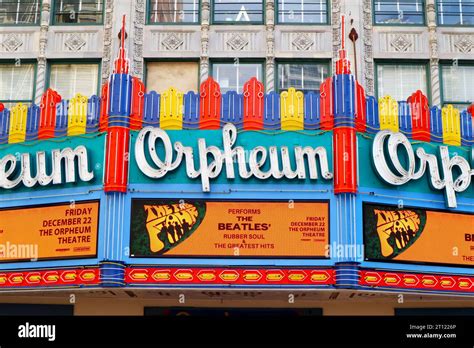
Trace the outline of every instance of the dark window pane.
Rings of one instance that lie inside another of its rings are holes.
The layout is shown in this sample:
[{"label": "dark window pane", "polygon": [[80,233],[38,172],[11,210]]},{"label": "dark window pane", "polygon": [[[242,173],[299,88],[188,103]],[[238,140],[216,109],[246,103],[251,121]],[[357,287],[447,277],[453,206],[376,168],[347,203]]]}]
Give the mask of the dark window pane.
[{"label": "dark window pane", "polygon": [[327,0],[278,0],[278,19],[279,23],[327,23],[328,14],[327,11]]},{"label": "dark window pane", "polygon": [[214,0],[214,22],[263,22],[263,1],[255,0]]},{"label": "dark window pane", "polygon": [[438,0],[438,24],[443,25],[474,25],[474,0]]},{"label": "dark window pane", "polygon": [[199,19],[199,0],[151,0],[149,12],[151,23],[198,23]]},{"label": "dark window pane", "polygon": [[293,87],[299,90],[308,91],[318,91],[321,83],[329,76],[329,70],[328,65],[323,63],[319,64],[313,64],[309,63],[307,64],[278,64],[279,90],[285,90],[291,87]]},{"label": "dark window pane", "polygon": [[103,15],[103,0],[59,0],[55,2],[54,11],[55,24],[68,24],[73,23],[88,24],[101,23]]},{"label": "dark window pane", "polygon": [[35,24],[39,23],[40,17],[40,0],[0,0],[0,25],[25,24]]},{"label": "dark window pane", "polygon": [[380,24],[405,24],[409,25],[418,24],[424,24],[424,9],[425,5],[423,0],[374,0],[374,7],[375,23]]}]

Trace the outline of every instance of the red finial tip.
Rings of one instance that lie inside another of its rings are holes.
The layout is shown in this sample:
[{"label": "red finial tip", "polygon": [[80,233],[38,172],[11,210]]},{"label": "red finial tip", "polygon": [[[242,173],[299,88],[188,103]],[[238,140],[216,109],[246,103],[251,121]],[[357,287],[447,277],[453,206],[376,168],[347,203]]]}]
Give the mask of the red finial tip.
[{"label": "red finial tip", "polygon": [[339,59],[336,63],[336,74],[349,74],[351,73],[350,68],[350,63],[347,57],[345,49],[345,17],[346,16],[342,15],[341,20],[341,48],[339,51]]},{"label": "red finial tip", "polygon": [[467,111],[472,115],[473,118],[474,116],[474,104],[472,104],[468,107]]},{"label": "red finial tip", "polygon": [[122,26],[120,33],[120,45],[118,58],[115,61],[115,66],[114,73],[121,74],[128,74],[129,68],[129,63],[127,57],[126,59],[125,42],[126,35],[125,26],[125,15],[123,15]]}]

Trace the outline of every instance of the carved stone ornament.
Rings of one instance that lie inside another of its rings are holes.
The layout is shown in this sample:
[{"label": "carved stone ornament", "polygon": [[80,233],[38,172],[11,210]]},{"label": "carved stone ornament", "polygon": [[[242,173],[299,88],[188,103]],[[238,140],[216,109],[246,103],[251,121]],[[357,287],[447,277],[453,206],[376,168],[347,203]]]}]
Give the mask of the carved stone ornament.
[{"label": "carved stone ornament", "polygon": [[292,45],[298,50],[302,51],[306,51],[310,49],[314,44],[314,42],[308,35],[304,34],[300,34],[294,41],[293,39]]},{"label": "carved stone ornament", "polygon": [[183,45],[184,41],[174,33],[169,33],[166,38],[162,41],[162,45],[168,50],[173,51],[177,50]]},{"label": "carved stone ornament", "polygon": [[401,52],[405,52],[414,44],[404,36],[402,35],[401,35],[396,38],[390,43],[392,47],[394,47],[396,51]]},{"label": "carved stone ornament", "polygon": [[6,51],[10,52],[14,52],[18,50],[18,48],[22,46],[24,44],[23,43],[19,37],[15,34],[9,34],[2,43],[2,45],[5,49]]},{"label": "carved stone ornament", "polygon": [[71,34],[67,39],[64,44],[70,51],[77,52],[79,51],[85,46],[86,42],[80,35],[76,34]]},{"label": "carved stone ornament", "polygon": [[227,44],[232,50],[239,51],[244,49],[249,43],[249,41],[245,38],[243,37],[239,34],[234,34],[227,42]]},{"label": "carved stone ornament", "polygon": [[474,46],[474,43],[470,36],[464,35],[458,40],[454,43],[454,46],[462,53],[469,53],[473,50]]}]

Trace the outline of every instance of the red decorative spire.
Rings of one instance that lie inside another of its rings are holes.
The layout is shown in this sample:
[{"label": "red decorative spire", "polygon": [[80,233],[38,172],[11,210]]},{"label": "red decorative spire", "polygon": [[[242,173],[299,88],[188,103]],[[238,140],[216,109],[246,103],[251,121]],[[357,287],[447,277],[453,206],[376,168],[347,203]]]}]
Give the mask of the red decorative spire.
[{"label": "red decorative spire", "polygon": [[120,45],[119,54],[118,58],[114,61],[115,66],[114,73],[119,74],[128,74],[129,70],[129,62],[127,58],[126,59],[125,42],[126,35],[125,26],[125,15],[123,15],[122,26],[120,34]]},{"label": "red decorative spire", "polygon": [[336,63],[336,74],[349,74],[351,73],[350,68],[350,62],[347,58],[347,54],[345,48],[345,17],[346,16],[342,15],[341,22],[341,37],[342,35],[341,44],[341,48],[339,51],[339,59]]}]

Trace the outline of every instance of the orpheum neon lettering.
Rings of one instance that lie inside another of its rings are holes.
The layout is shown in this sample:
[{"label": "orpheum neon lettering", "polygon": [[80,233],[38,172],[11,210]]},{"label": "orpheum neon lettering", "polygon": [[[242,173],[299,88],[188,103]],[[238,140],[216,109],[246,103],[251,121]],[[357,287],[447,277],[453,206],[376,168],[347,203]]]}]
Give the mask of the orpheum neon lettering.
[{"label": "orpheum neon lettering", "polygon": [[[258,146],[251,150],[248,157],[248,166],[245,157],[246,150],[242,146],[233,147],[237,140],[237,128],[231,124],[226,124],[223,129],[223,151],[215,146],[206,146],[206,139],[200,138],[198,144],[199,168],[195,169],[193,147],[184,146],[181,142],[175,142],[173,146],[169,137],[165,131],[159,128],[147,127],[141,130],[138,136],[135,147],[135,156],[138,167],[147,176],[151,178],[162,178],[169,172],[179,167],[183,160],[183,155],[186,166],[187,176],[192,179],[201,177],[202,191],[206,192],[210,191],[210,180],[219,176],[225,163],[226,178],[235,178],[235,172],[234,163],[238,163],[238,175],[244,179],[254,176],[259,179],[267,179],[271,177],[278,179],[284,178],[293,179],[306,179],[306,162],[308,165],[309,179],[318,179],[318,161],[321,171],[322,177],[327,180],[332,179],[333,175],[329,170],[327,154],[325,147],[302,147],[298,146],[294,148],[294,154],[296,165],[294,170],[291,165],[289,147],[283,146],[279,149],[275,146],[271,146],[267,149],[262,146]],[[164,149],[164,158],[160,158],[155,150],[159,139]],[[146,146],[152,163],[149,163],[146,154]],[[269,162],[269,167],[268,171],[261,170]]]},{"label": "orpheum neon lettering", "polygon": [[[441,163],[441,174],[438,164],[438,159],[436,155],[426,153],[424,149],[420,147],[416,150],[416,154],[418,161],[415,158],[415,153],[410,142],[405,135],[385,130],[378,133],[375,138],[373,144],[373,158],[376,169],[381,178],[386,182],[393,185],[402,185],[412,180],[420,179],[428,168],[431,186],[437,190],[445,190],[448,207],[455,208],[457,207],[456,193],[462,192],[468,189],[471,183],[471,176],[474,176],[474,171],[466,159],[457,155],[450,157],[449,151],[447,146],[439,146],[439,152]],[[402,146],[407,156],[407,168],[404,168],[399,159],[398,154],[398,148]],[[386,141],[391,167],[387,161],[384,150],[384,145]],[[456,166],[459,174],[454,180],[453,175],[453,171]],[[416,161],[419,162],[417,171],[416,169]]]},{"label": "orpheum neon lettering", "polygon": [[[87,151],[85,147],[81,145],[74,149],[68,148],[61,150],[56,149],[51,151],[52,164],[51,166],[51,173],[48,173],[47,159],[45,151],[40,151],[36,152],[36,173],[32,177],[32,166],[29,152],[16,155],[9,154],[0,159],[0,188],[11,189],[22,183],[27,187],[32,187],[37,184],[44,186],[51,184],[56,184],[71,183],[76,181],[76,170],[75,172],[76,160],[79,173],[79,179],[86,182],[92,180],[94,176],[93,172],[88,170],[88,162]],[[61,163],[64,162],[64,176],[63,174]],[[63,183],[63,176],[65,180]]]}]

